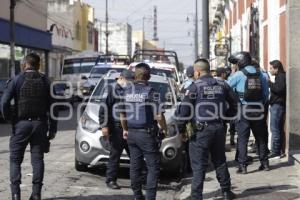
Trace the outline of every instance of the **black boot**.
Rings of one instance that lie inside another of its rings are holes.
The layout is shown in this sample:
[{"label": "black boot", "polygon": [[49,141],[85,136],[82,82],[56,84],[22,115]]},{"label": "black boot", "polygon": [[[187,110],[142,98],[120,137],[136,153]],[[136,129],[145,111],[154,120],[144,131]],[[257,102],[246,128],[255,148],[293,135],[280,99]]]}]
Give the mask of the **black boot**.
[{"label": "black boot", "polygon": [[224,191],[223,194],[223,199],[226,200],[231,200],[235,198],[235,194],[231,191],[230,190],[228,191]]},{"label": "black boot", "polygon": [[116,190],[121,189],[121,188],[115,181],[111,181],[107,183],[107,186],[108,188]]},{"label": "black boot", "polygon": [[245,165],[239,165],[238,170],[235,172],[238,174],[247,174],[247,166]]},{"label": "black boot", "polygon": [[21,200],[20,194],[12,194],[12,200]]},{"label": "black boot", "polygon": [[260,167],[257,169],[260,171],[265,170],[266,171],[270,171],[269,161],[266,162],[262,163],[261,163]]},{"label": "black boot", "polygon": [[41,200],[41,194],[31,194],[30,198],[28,199],[31,200]]}]

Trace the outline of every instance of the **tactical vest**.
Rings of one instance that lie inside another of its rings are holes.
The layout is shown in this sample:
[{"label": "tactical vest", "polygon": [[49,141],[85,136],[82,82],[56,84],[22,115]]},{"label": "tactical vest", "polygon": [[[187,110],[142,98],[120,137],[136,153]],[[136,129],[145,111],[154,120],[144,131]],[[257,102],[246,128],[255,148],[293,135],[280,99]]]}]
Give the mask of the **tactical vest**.
[{"label": "tactical vest", "polygon": [[152,87],[142,84],[136,83],[138,84],[134,84],[134,87],[128,87],[125,91],[124,99],[126,112],[127,122],[128,128],[142,129],[145,128],[145,129],[153,127],[154,123],[154,119],[153,108],[150,104],[150,95],[152,88]]},{"label": "tactical vest", "polygon": [[224,81],[213,79],[215,78],[202,78],[195,81],[196,88],[197,86],[197,91],[196,102],[194,106],[195,110],[194,116],[194,121],[201,122],[212,122],[221,120],[221,114],[222,112],[224,116],[225,115],[226,105],[224,87]]},{"label": "tactical vest", "polygon": [[47,84],[45,79],[42,75],[37,72],[25,72],[22,76],[24,77],[24,81],[21,87],[19,92],[18,105],[18,119],[37,118],[45,118],[47,114],[48,100],[48,91]]}]

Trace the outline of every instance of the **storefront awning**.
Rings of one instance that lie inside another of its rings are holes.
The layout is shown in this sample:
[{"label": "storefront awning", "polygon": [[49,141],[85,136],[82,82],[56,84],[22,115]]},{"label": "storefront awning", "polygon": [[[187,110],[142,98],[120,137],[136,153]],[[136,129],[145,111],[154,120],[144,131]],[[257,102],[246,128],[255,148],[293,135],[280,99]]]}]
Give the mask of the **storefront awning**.
[{"label": "storefront awning", "polygon": [[[16,23],[16,44],[17,46],[21,46],[33,48],[50,51],[52,48],[51,33],[32,28],[21,24]],[[10,31],[9,25],[9,21],[4,19],[0,19],[0,42],[5,43],[9,43],[10,41],[9,33]]]}]

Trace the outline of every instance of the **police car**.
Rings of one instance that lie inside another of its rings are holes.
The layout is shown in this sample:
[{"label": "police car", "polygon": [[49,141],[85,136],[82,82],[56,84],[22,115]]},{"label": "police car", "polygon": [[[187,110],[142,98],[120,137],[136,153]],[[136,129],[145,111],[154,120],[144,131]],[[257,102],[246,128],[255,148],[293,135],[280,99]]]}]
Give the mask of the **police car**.
[{"label": "police car", "polygon": [[101,77],[109,71],[111,70],[115,70],[116,72],[120,72],[127,68],[131,59],[129,56],[125,55],[100,55],[96,61],[95,65],[91,70],[88,76],[89,77],[83,76],[82,75],[82,79],[87,81],[82,84],[81,88],[81,92],[84,97],[89,97],[98,82]]},{"label": "police car", "polygon": [[151,74],[153,74],[163,76],[174,79],[179,86],[182,82],[179,76],[178,70],[179,64],[178,60],[177,53],[173,51],[161,50],[150,50],[144,49],[142,50],[137,50],[134,54],[132,60],[134,61],[129,65],[128,69],[133,71],[135,67],[135,65],[139,64],[140,62],[144,62],[148,64],[151,68]]},{"label": "police car", "polygon": [[[79,171],[86,171],[89,167],[106,165],[109,159],[110,147],[109,141],[103,136],[101,130],[99,130],[98,114],[101,101],[99,97],[103,96],[104,90],[107,84],[113,83],[120,73],[110,72],[103,76],[95,88],[79,121],[75,137],[75,168]],[[184,171],[186,162],[185,148],[178,130],[174,119],[177,101],[177,92],[174,86],[173,79],[156,75],[151,75],[151,78],[148,83],[161,94],[161,102],[164,103],[163,109],[164,108],[166,120],[168,125],[168,134],[163,140],[160,148],[161,156],[161,165],[162,169],[179,174]],[[129,158],[125,151],[124,151],[121,157],[120,164],[122,166],[129,166]]]}]

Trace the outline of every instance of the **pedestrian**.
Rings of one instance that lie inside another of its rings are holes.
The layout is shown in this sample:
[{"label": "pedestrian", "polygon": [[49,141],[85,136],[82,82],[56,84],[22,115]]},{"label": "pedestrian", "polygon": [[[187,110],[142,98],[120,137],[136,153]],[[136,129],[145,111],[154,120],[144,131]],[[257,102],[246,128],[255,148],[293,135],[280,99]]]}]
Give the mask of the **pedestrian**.
[{"label": "pedestrian", "polygon": [[[25,150],[28,144],[30,144],[31,162],[33,170],[32,184],[32,193],[29,200],[40,200],[43,183],[44,173],[44,153],[48,152],[49,148],[49,140],[54,139],[57,131],[57,121],[54,120],[52,114],[56,115],[56,112],[49,112],[53,101],[50,90],[50,82],[47,77],[39,72],[40,62],[40,57],[34,53],[30,53],[25,58],[24,72],[10,80],[2,98],[1,105],[2,112],[5,118],[9,118],[10,110],[10,103],[13,98],[15,104],[13,113],[17,114],[11,118],[13,129],[10,140],[10,175],[12,200],[21,200],[21,192],[20,188],[21,180],[21,165],[23,161]],[[48,128],[48,120],[50,124]]]},{"label": "pedestrian", "polygon": [[106,178],[106,183],[108,188],[115,189],[120,189],[120,187],[117,183],[117,178],[120,159],[124,148],[128,155],[130,155],[128,146],[126,141],[123,137],[123,130],[120,121],[120,117],[118,111],[123,96],[124,90],[129,84],[130,86],[130,81],[133,81],[134,77],[132,72],[126,69],[121,72],[121,73],[114,84],[107,85],[105,88],[104,94],[101,99],[101,101],[106,107],[100,105],[99,114],[99,122],[102,133],[104,137],[109,137],[110,145],[111,146],[108,164],[107,163]]},{"label": "pedestrian", "polygon": [[[234,198],[234,194],[231,191],[231,180],[226,161],[225,150],[226,133],[222,116],[226,113],[229,116],[234,116],[237,110],[237,105],[238,99],[232,90],[225,81],[213,78],[210,74],[210,69],[209,62],[205,59],[199,59],[194,62],[195,81],[188,89],[182,104],[179,108],[179,112],[178,127],[181,134],[185,132],[186,123],[192,122],[195,134],[190,138],[189,151],[193,176],[191,192],[191,200],[203,200],[203,187],[205,176],[209,161],[209,153],[211,156],[212,162],[216,170],[217,178],[220,184],[222,190],[223,198],[227,200]],[[226,102],[228,103],[230,109],[226,110]]]},{"label": "pedestrian", "polygon": [[[231,120],[225,120],[224,123],[225,129],[227,133],[227,122],[229,125],[230,141],[230,145],[233,146],[235,145],[235,131],[236,133],[235,128],[235,122]],[[227,68],[221,67],[220,67],[216,69],[216,76],[215,78],[225,81],[228,79],[228,75],[231,74],[225,69]]]},{"label": "pedestrian", "polygon": [[226,68],[222,67],[218,67],[216,70],[216,77],[214,77],[220,79],[224,81],[227,80],[228,76],[227,78],[227,72]]},{"label": "pedestrian", "polygon": [[165,118],[159,104],[159,97],[154,88],[148,85],[148,81],[150,78],[150,68],[148,64],[144,63],[139,63],[135,68],[135,81],[132,87],[126,88],[124,95],[124,111],[121,115],[121,123],[124,131],[123,135],[127,140],[131,156],[130,165],[130,172],[131,186],[136,200],[143,200],[141,173],[142,172],[144,159],[147,167],[146,200],[155,200],[156,198],[157,186],[160,169],[160,161],[159,142],[156,137],[158,133],[158,123],[165,134],[167,130]]},{"label": "pedestrian", "polygon": [[182,84],[181,93],[184,94],[187,88],[193,83],[195,79],[194,78],[194,68],[193,66],[189,66],[186,70],[186,75],[188,79]]},{"label": "pedestrian", "polygon": [[269,81],[269,85],[271,93],[270,102],[271,107],[270,109],[271,117],[271,121],[270,125],[272,134],[272,138],[271,153],[270,158],[279,157],[284,154],[285,150],[285,137],[284,126],[285,122],[286,104],[286,75],[282,63],[278,60],[274,60],[270,62],[270,72],[275,78],[275,82]]},{"label": "pedestrian", "polygon": [[249,161],[247,154],[247,149],[251,129],[258,145],[260,165],[259,170],[269,170],[268,152],[266,136],[267,132],[264,114],[264,105],[268,99],[269,93],[267,80],[258,68],[257,70],[252,64],[252,60],[251,55],[247,52],[238,52],[233,59],[229,59],[230,63],[237,64],[239,71],[232,75],[228,81],[228,83],[239,96],[241,105],[241,115],[236,122],[236,128],[238,136],[237,143],[237,153],[238,169],[236,173],[247,174],[247,168]]},{"label": "pedestrian", "polygon": [[[187,171],[191,172],[190,160],[189,153],[189,143],[188,139],[193,133],[192,123],[187,123],[186,128],[186,135],[183,135],[183,141],[185,145],[185,149],[187,153],[186,155],[187,161],[187,168],[186,166]],[[186,75],[188,78],[183,84],[183,86],[180,92],[181,94],[181,100],[183,100],[185,94],[188,87],[195,81],[194,74],[194,68],[193,66],[189,66],[186,70]]]}]

